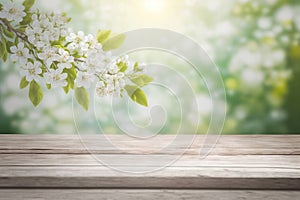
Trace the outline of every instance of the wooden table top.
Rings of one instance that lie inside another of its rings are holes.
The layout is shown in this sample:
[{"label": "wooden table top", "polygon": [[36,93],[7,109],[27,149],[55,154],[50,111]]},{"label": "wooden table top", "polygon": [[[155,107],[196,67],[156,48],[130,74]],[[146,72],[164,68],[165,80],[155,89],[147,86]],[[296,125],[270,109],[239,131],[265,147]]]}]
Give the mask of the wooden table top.
[{"label": "wooden table top", "polygon": [[[263,192],[269,190],[274,192],[274,197],[290,197],[299,196],[300,182],[300,135],[224,135],[220,137],[215,147],[207,157],[200,159],[199,154],[205,136],[195,136],[191,141],[191,135],[180,135],[175,140],[173,135],[161,135],[150,139],[140,140],[122,135],[89,135],[85,136],[71,135],[8,135],[0,135],[0,199],[7,199],[13,194],[22,197],[34,194],[28,191],[33,189],[41,194],[51,191],[66,189],[60,192],[66,195],[73,194],[74,200],[77,193],[87,190],[94,195],[105,194],[108,199],[117,191],[129,200],[133,191],[138,190],[153,195],[161,195],[158,191],[175,191],[165,198],[187,197],[183,195],[208,195],[208,199],[212,197],[209,193],[231,190],[238,197],[242,191],[246,190],[257,194],[261,198],[271,192]],[[284,190],[291,190],[296,191],[288,193]],[[1,191],[5,197],[1,198]],[[142,195],[139,199],[146,199]],[[48,197],[53,197],[54,193]],[[277,190],[281,190],[280,194]]]}]

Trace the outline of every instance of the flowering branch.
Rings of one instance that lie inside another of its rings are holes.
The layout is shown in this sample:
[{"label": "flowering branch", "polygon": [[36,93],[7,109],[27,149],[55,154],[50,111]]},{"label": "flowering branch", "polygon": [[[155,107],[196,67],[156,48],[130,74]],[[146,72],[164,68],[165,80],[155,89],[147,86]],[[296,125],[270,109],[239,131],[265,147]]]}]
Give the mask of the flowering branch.
[{"label": "flowering branch", "polygon": [[[12,61],[21,64],[21,68],[20,72],[23,77],[20,83],[20,89],[26,88],[29,84],[29,97],[34,106],[37,106],[43,98],[43,92],[40,84],[45,84],[48,89],[60,87],[67,93],[74,88],[75,96],[79,104],[87,110],[89,106],[89,96],[86,89],[90,88],[93,83],[96,87],[96,94],[100,97],[110,95],[123,97],[125,90],[132,100],[142,105],[147,106],[147,99],[141,88],[150,83],[153,79],[143,73],[143,66],[129,61],[127,56],[119,57],[113,57],[109,50],[117,48],[123,43],[125,36],[122,34],[112,36],[110,30],[99,30],[96,37],[90,34],[86,35],[81,31],[75,33],[66,26],[70,20],[64,13],[42,13],[38,10],[31,9],[35,0],[25,0],[22,5],[15,5],[12,0],[8,1],[0,5],[0,35],[1,39],[0,46],[0,57],[5,62],[9,53]],[[130,81],[130,85],[126,84]]]}]

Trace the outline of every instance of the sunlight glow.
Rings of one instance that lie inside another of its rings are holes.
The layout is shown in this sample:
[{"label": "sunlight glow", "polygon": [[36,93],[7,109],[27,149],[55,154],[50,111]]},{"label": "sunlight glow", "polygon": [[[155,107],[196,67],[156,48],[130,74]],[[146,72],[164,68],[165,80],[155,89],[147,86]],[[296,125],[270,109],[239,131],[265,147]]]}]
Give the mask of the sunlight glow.
[{"label": "sunlight glow", "polygon": [[147,11],[152,12],[159,12],[163,10],[165,5],[164,6],[164,1],[162,0],[144,0],[144,6]]}]

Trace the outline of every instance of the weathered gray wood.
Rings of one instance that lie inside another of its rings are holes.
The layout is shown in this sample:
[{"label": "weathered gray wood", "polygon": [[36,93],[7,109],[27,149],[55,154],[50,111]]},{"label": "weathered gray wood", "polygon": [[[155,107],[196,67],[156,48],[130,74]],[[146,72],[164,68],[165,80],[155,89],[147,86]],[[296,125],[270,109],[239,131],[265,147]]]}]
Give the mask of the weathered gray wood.
[{"label": "weathered gray wood", "polygon": [[164,199],[181,200],[188,200],[192,199],[203,200],[239,200],[243,199],[260,200],[264,199],[279,200],[294,200],[298,199],[300,195],[300,191],[264,191],[242,190],[234,190],[230,191],[218,190],[146,190],[114,189],[110,190],[104,189],[76,189],[78,190],[70,189],[66,190],[56,189],[40,190],[42,189],[30,190],[19,190],[14,189],[12,190],[0,190],[0,200],[30,200],[34,199],[53,200],[67,200],[65,199],[80,200],[82,199],[87,200],[101,199],[118,200],[131,200],[135,199],[144,200],[151,200],[156,199],[160,200]]},{"label": "weathered gray wood", "polygon": [[[300,189],[300,136],[291,135],[285,136],[274,135],[260,136],[256,135],[244,136],[222,136],[212,154],[204,159],[199,159],[199,152],[204,136],[198,136],[188,150],[184,151],[186,147],[186,140],[190,140],[190,136],[180,136],[180,140],[176,141],[170,148],[160,150],[161,146],[174,136],[159,136],[152,140],[136,141],[125,136],[115,135],[106,136],[119,148],[114,148],[105,142],[102,135],[92,135],[84,138],[94,154],[93,156],[87,151],[77,135],[0,135],[0,188],[29,188],[33,187],[42,188],[154,188],[216,189]],[[137,175],[119,172],[105,166],[94,159],[97,157],[109,162],[110,166],[122,171],[146,171],[152,167],[159,167],[161,160],[175,157],[184,152],[185,153],[179,160],[162,170],[150,173]],[[138,159],[138,163],[133,162]]]},{"label": "weathered gray wood", "polygon": [[[60,172],[56,173],[55,168],[45,168],[41,169],[25,168],[21,168],[20,171],[23,171],[23,176],[11,177],[1,177],[0,186],[2,188],[83,188],[132,188],[141,189],[145,188],[152,189],[206,189],[204,188],[213,189],[250,189],[259,190],[263,189],[282,190],[287,190],[291,189],[295,190],[299,190],[300,182],[298,178],[285,178],[281,177],[275,178],[250,178],[246,177],[236,178],[216,177],[190,176],[174,176],[175,173],[183,174],[179,169],[163,175],[141,176],[127,175],[127,176],[111,173],[111,176],[107,175],[106,176],[98,175],[101,173],[106,173],[109,171],[103,170],[104,171],[94,169],[98,174],[94,173],[93,176],[76,176],[75,173],[82,173],[82,170],[92,170],[89,168],[79,168],[81,169],[68,168],[64,169],[69,171],[69,176],[64,176],[60,177]],[[28,169],[42,171],[48,170],[50,175],[42,176],[31,176],[33,175],[26,176],[26,172]],[[240,171],[244,169],[236,169]]]},{"label": "weathered gray wood", "polygon": [[[101,159],[108,162],[112,166],[144,167],[151,166],[160,166],[161,162],[162,161],[169,158],[172,159],[172,155],[150,155],[136,154],[132,155],[128,154],[123,155],[109,154],[94,154],[96,155],[82,154],[77,155],[75,154],[0,154],[0,161],[1,159],[0,167],[12,165],[17,166],[35,166],[39,165],[56,166],[62,165],[63,166],[97,166],[102,165],[101,162],[97,161],[94,157]],[[278,168],[295,169],[300,170],[300,156],[294,155],[249,155],[223,156],[213,155],[209,156],[204,159],[200,159],[198,155],[183,155],[171,166],[178,167],[239,167],[250,168],[255,167],[260,168]],[[140,162],[138,163],[134,162],[137,158]]]},{"label": "weathered gray wood", "polygon": [[[239,135],[229,136],[225,135],[220,137],[218,144],[212,153],[216,155],[238,155],[251,154],[256,155],[267,154],[265,155],[273,154],[277,155],[286,154],[300,154],[300,137],[296,135],[246,135]],[[39,153],[52,154],[65,153],[84,154],[88,153],[83,144],[82,144],[78,135],[1,135],[0,146],[0,153]],[[151,141],[139,141],[139,145],[129,137],[117,135],[105,136],[122,147],[122,151],[107,145],[104,141],[103,135],[93,135],[91,136],[83,136],[89,138],[84,140],[89,142],[89,147],[92,146],[91,150],[97,153],[106,153],[110,154],[115,153],[121,153],[125,151],[143,153],[151,152],[157,149],[163,141],[168,141],[174,136],[162,135]],[[197,136],[189,149],[188,148],[186,154],[198,154],[204,138],[203,136]],[[177,153],[182,151],[182,148],[186,148],[185,143],[179,143],[185,140],[185,136],[180,135],[181,139],[166,152],[162,151],[158,153],[162,154]]]}]

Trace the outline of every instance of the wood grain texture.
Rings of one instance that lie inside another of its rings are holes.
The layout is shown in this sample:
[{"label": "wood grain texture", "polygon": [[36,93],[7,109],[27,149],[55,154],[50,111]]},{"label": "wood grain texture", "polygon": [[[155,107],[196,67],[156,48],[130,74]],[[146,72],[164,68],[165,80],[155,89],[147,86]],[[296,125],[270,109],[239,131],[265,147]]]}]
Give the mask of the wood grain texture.
[{"label": "wood grain texture", "polygon": [[[43,188],[51,190],[55,188],[84,189],[90,188],[99,189],[103,188],[134,189],[155,189],[159,192],[163,189],[195,189],[200,192],[204,189],[234,189],[273,190],[277,189],[286,190],[300,190],[300,136],[294,135],[250,135],[246,136],[230,135],[221,136],[215,148],[208,157],[199,160],[199,151],[204,140],[203,136],[198,136],[191,140],[191,135],[180,135],[175,140],[173,135],[163,135],[147,140],[138,140],[120,135],[87,135],[80,139],[78,135],[0,135],[0,188],[26,188],[30,189],[35,188],[44,193]],[[151,169],[161,167],[161,163],[175,159],[177,161],[155,172],[138,174],[126,173],[119,171],[147,171]],[[98,160],[109,164],[110,168]],[[10,190],[3,190],[8,195]]]},{"label": "wood grain texture", "polygon": [[230,191],[218,190],[152,190],[116,189],[109,189],[111,190],[103,189],[70,189],[66,190],[56,189],[51,189],[43,190],[39,189],[31,190],[12,189],[10,190],[0,190],[0,200],[30,200],[34,199],[53,200],[64,200],[68,199],[75,200],[82,200],[80,199],[89,200],[99,199],[114,200],[131,200],[135,199],[142,200],[151,200],[155,199],[160,200],[166,199],[179,200],[191,200],[195,199],[200,200],[243,200],[247,199],[256,200],[268,199],[275,200],[294,200],[298,199],[300,195],[300,191],[265,191],[243,190],[234,190]]},{"label": "wood grain texture", "polygon": [[[271,155],[269,154],[278,155],[287,154],[294,155],[300,155],[300,137],[296,135],[224,135],[220,137],[217,145],[211,155],[247,155],[251,154],[256,155]],[[57,154],[61,153],[74,154],[84,154],[88,153],[85,147],[80,140],[78,135],[8,135],[0,135],[0,153],[34,153]],[[88,142],[87,146],[95,153],[123,153],[124,151],[128,151],[140,153],[151,152],[161,146],[162,143],[172,140],[175,136],[165,135],[161,135],[151,140],[142,140],[138,141],[126,136],[118,135],[109,135],[105,136],[99,135],[91,135],[89,136],[83,136],[83,140]],[[168,154],[181,152],[182,148],[186,148],[184,141],[188,139],[189,142],[192,138],[190,137],[182,135],[176,137],[183,138],[176,141],[176,144],[172,144],[172,148],[168,149],[170,151],[160,151],[159,154]],[[198,155],[204,139],[204,137],[200,135],[195,137],[193,142],[186,152],[188,154],[193,154]],[[122,150],[114,148],[105,142],[104,138],[109,138],[112,142],[122,148]]]}]

